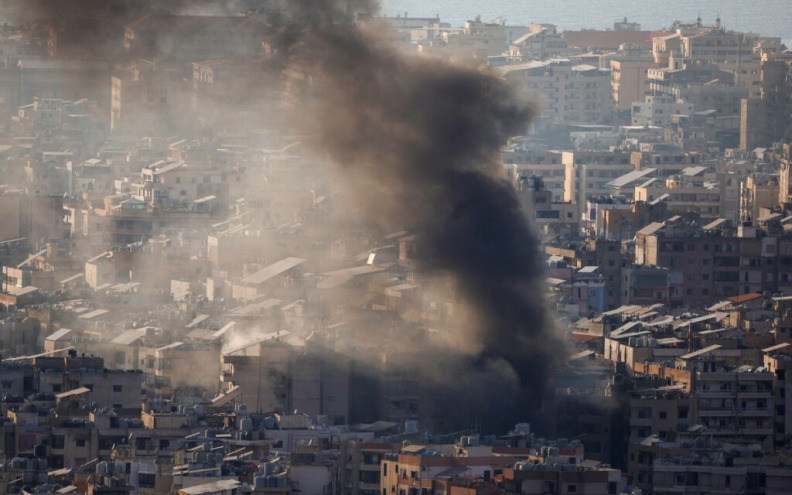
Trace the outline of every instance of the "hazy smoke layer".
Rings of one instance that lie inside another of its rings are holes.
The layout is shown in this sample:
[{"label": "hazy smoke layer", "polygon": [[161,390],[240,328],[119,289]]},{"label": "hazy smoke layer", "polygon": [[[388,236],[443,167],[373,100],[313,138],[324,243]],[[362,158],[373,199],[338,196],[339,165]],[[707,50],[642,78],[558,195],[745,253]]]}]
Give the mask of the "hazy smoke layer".
[{"label": "hazy smoke layer", "polygon": [[[464,357],[438,351],[432,356],[424,356],[418,366],[407,358],[404,367],[427,372],[430,378],[446,375],[460,385],[459,389],[486,394],[479,397],[467,394],[466,400],[483,402],[480,408],[485,411],[496,404],[486,403],[496,398],[500,408],[514,385],[519,392],[514,404],[538,404],[547,385],[558,343],[544,309],[541,285],[542,272],[537,241],[524,220],[513,187],[502,178],[495,157],[508,136],[525,133],[534,111],[530,105],[516,97],[504,84],[485,75],[420,56],[405,56],[394,51],[379,37],[366,32],[379,30],[371,22],[359,30],[338,19],[333,1],[305,3],[296,18],[305,23],[292,28],[297,31],[288,63],[311,67],[316,82],[312,94],[311,109],[305,116],[309,126],[320,138],[320,147],[347,173],[371,218],[385,229],[405,227],[419,234],[417,260],[423,273],[440,272],[454,277],[462,296],[476,320],[463,338],[471,353]],[[501,377],[499,388],[492,377]]]},{"label": "hazy smoke layer", "polygon": [[[440,429],[467,428],[475,421],[496,432],[516,420],[531,419],[547,390],[551,371],[562,348],[543,306],[541,257],[534,237],[523,217],[513,187],[502,178],[496,158],[499,148],[509,136],[525,133],[533,114],[532,106],[516,97],[502,82],[476,72],[417,55],[407,56],[391,48],[374,20],[353,26],[347,13],[376,10],[376,5],[360,0],[292,0],[289,16],[270,16],[268,24],[280,33],[272,41],[284,66],[285,87],[304,130],[317,137],[318,150],[330,156],[345,173],[370,219],[385,232],[405,228],[418,234],[416,260],[422,273],[452,277],[466,308],[453,351],[418,342],[416,350],[389,357],[389,370],[422,377],[424,389],[418,393],[431,398]],[[77,10],[100,12],[117,26],[142,10],[133,0],[103,2],[84,0],[67,1],[38,0],[35,4],[40,18],[72,17]],[[232,4],[224,2],[196,2],[208,14]],[[184,1],[164,1],[154,6],[181,11]],[[85,41],[77,32],[78,44]]]}]

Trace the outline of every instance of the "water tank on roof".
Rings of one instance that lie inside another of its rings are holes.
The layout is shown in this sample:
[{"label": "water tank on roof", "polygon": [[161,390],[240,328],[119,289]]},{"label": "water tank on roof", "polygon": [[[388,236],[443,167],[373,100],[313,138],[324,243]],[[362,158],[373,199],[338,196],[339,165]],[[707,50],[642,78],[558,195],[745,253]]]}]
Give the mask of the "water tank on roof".
[{"label": "water tank on roof", "polygon": [[276,419],[274,416],[268,416],[263,419],[262,425],[264,429],[276,429],[277,424]]},{"label": "water tank on roof", "polygon": [[239,427],[240,431],[247,432],[253,431],[252,430],[252,428],[253,424],[251,419],[247,417],[243,417],[240,421],[239,423]]}]

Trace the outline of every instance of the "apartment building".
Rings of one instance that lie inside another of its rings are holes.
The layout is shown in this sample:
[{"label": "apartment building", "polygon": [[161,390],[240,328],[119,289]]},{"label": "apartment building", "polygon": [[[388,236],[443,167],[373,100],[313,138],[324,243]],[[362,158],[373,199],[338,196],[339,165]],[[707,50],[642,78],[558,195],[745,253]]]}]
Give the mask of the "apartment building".
[{"label": "apartment building", "polygon": [[753,226],[741,226],[737,231],[698,227],[672,226],[654,223],[637,232],[634,263],[642,265],[663,267],[671,271],[671,300],[682,299],[688,307],[705,306],[720,298],[766,290],[777,290],[780,284],[788,283],[788,267],[792,260],[792,240],[787,236],[764,235]]},{"label": "apartment building", "polygon": [[565,201],[565,167],[562,161],[562,153],[554,151],[543,152],[530,150],[519,144],[514,144],[501,151],[502,162],[508,178],[515,182],[522,176],[538,176],[542,178],[544,189],[552,193],[552,202],[558,202]]},{"label": "apartment building", "polygon": [[673,116],[678,115],[691,115],[694,111],[694,104],[682,100],[676,99],[666,94],[660,94],[658,95],[649,95],[645,96],[640,100],[635,100],[631,107],[631,124],[635,126],[655,126],[664,127],[669,125]]},{"label": "apartment building", "polygon": [[564,200],[577,204],[580,211],[584,208],[587,200],[592,197],[609,197],[612,191],[606,184],[633,170],[629,153],[615,152],[593,151],[591,152],[562,152],[562,159],[565,169],[565,193]]},{"label": "apartment building", "polygon": [[739,198],[740,182],[736,175],[725,173],[715,173],[705,166],[685,167],[679,174],[662,179],[658,178],[651,179],[635,187],[634,200],[648,202],[658,201],[666,202],[669,213],[683,215],[693,214],[698,216],[704,221],[710,222],[721,218],[736,222],[739,211]]},{"label": "apartment building", "polygon": [[652,56],[620,56],[610,60],[612,97],[617,111],[630,110],[634,102],[643,101],[648,91],[648,69],[657,66]]},{"label": "apartment building", "polygon": [[568,59],[550,59],[543,61],[536,61],[520,64],[502,66],[495,69],[496,73],[520,90],[526,90],[535,97],[542,111],[534,125],[540,128],[569,124],[592,124],[599,123],[613,110],[610,71]]}]

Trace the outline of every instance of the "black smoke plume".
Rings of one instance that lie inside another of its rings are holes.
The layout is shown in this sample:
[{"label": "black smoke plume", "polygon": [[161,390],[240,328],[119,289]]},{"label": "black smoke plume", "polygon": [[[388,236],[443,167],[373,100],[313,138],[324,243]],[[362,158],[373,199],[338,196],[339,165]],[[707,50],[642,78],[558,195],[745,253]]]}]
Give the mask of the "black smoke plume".
[{"label": "black smoke plume", "polygon": [[449,65],[429,57],[403,55],[390,47],[373,20],[353,26],[332,1],[301,2],[289,25],[286,65],[307,67],[315,86],[295,109],[308,129],[318,137],[318,149],[329,155],[352,184],[370,219],[384,230],[404,227],[418,234],[417,261],[421,273],[451,276],[473,322],[459,333],[465,352],[429,348],[400,356],[395,368],[419,374],[448,428],[471,426],[473,421],[485,422],[494,430],[536,412],[549,386],[550,372],[563,349],[543,305],[541,257],[536,239],[521,212],[513,187],[503,177],[495,158],[508,137],[526,132],[535,110],[502,82],[482,73]]}]

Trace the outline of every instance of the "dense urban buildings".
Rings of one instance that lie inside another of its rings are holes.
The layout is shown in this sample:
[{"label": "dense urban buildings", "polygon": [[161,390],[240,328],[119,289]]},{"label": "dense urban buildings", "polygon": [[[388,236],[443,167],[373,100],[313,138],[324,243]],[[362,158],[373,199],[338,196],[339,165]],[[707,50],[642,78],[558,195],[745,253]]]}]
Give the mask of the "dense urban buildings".
[{"label": "dense urban buildings", "polygon": [[645,28],[625,18],[607,30],[566,31],[539,18],[529,26],[476,17],[457,27],[437,17],[381,16],[352,2],[320,2],[296,14],[289,2],[79,2],[80,10],[42,0],[0,7],[0,191],[0,495],[197,495],[786,494],[792,481],[792,202],[789,168],[792,139],[792,53],[780,39],[728,29],[724,18]]}]

